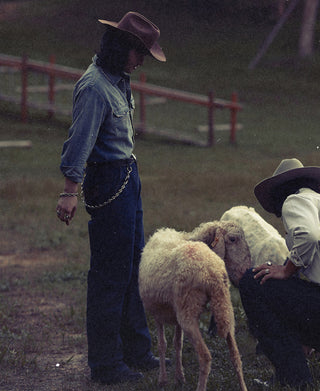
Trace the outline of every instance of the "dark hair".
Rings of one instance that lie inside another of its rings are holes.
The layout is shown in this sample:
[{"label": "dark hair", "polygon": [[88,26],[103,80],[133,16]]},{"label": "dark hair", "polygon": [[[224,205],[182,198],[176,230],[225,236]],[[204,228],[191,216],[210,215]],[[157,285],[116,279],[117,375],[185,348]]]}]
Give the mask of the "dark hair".
[{"label": "dark hair", "polygon": [[289,195],[296,193],[299,189],[304,187],[309,188],[319,193],[320,193],[320,184],[317,180],[309,178],[299,178],[287,182],[282,185],[278,186],[273,192],[273,202],[275,206],[275,213],[277,217],[281,217],[282,213],[282,207],[284,202]]},{"label": "dark hair", "polygon": [[129,33],[111,27],[107,27],[107,28],[101,40],[100,46],[100,50],[97,54],[97,65],[102,67],[111,73],[116,74],[123,72],[124,69],[127,64],[128,60],[129,52],[131,49],[135,49],[139,51],[145,55],[149,53],[140,40]]}]

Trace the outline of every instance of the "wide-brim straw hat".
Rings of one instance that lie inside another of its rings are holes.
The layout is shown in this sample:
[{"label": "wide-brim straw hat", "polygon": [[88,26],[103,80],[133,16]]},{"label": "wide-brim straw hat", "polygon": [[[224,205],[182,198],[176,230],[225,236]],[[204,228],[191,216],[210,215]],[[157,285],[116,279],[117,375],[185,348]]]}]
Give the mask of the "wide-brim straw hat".
[{"label": "wide-brim straw hat", "polygon": [[166,57],[163,51],[157,42],[160,36],[160,31],[158,27],[149,20],[142,15],[136,12],[127,12],[122,18],[119,22],[110,21],[99,19],[100,23],[108,25],[131,34],[138,38],[153,57],[158,60],[164,62],[166,61]]},{"label": "wide-brim straw hat", "polygon": [[282,160],[276,169],[271,177],[265,179],[260,182],[255,186],[254,191],[256,197],[263,208],[267,211],[271,213],[275,213],[275,209],[274,198],[273,194],[279,186],[283,185],[288,182],[296,179],[305,178],[312,179],[316,181],[320,184],[320,167],[312,166],[304,167],[302,163],[296,158]]}]

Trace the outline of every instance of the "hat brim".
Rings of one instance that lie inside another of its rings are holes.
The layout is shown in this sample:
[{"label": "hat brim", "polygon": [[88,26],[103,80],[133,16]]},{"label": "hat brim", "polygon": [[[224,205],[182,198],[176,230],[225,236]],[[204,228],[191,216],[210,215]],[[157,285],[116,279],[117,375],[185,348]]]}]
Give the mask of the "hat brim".
[{"label": "hat brim", "polygon": [[[119,29],[139,39],[148,51],[149,51],[150,55],[159,61],[164,62],[166,62],[166,57],[163,51],[160,46],[157,42],[154,42],[154,43],[151,48],[146,47],[146,46],[139,36],[136,35],[129,31],[123,29]],[[112,27],[118,29],[118,22],[110,21],[99,19],[98,21],[101,23]]]},{"label": "hat brim", "polygon": [[308,167],[303,167],[290,170],[272,177],[266,179],[257,184],[254,189],[254,193],[259,202],[263,208],[267,211],[271,213],[275,213],[275,207],[273,199],[273,194],[276,188],[282,185],[291,180],[302,178],[307,178],[316,180],[320,185],[320,167],[312,166]]}]

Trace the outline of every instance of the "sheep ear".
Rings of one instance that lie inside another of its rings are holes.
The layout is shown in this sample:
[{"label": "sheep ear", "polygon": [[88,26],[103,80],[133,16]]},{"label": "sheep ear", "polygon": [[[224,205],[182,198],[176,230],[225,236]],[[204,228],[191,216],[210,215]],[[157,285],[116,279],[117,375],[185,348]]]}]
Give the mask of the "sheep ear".
[{"label": "sheep ear", "polygon": [[210,245],[210,246],[214,251],[217,255],[218,255],[223,259],[224,259],[225,253],[225,246],[224,237],[221,231],[222,230],[217,229],[215,237],[213,241]]}]

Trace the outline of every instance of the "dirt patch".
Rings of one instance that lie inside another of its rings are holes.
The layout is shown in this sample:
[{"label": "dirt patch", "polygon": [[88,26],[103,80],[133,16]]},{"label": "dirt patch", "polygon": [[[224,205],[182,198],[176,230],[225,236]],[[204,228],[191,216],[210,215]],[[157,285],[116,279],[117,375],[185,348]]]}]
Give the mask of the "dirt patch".
[{"label": "dirt patch", "polygon": [[[7,391],[35,391],[72,391],[101,389],[92,384],[87,363],[87,351],[85,329],[83,322],[84,314],[78,314],[79,307],[83,307],[82,299],[85,288],[80,281],[74,279],[71,283],[60,278],[59,265],[66,261],[52,254],[38,252],[33,254],[20,255],[16,254],[0,255],[0,390]],[[49,276],[48,280],[42,281],[43,276]],[[76,291],[81,289],[80,296]]]}]

